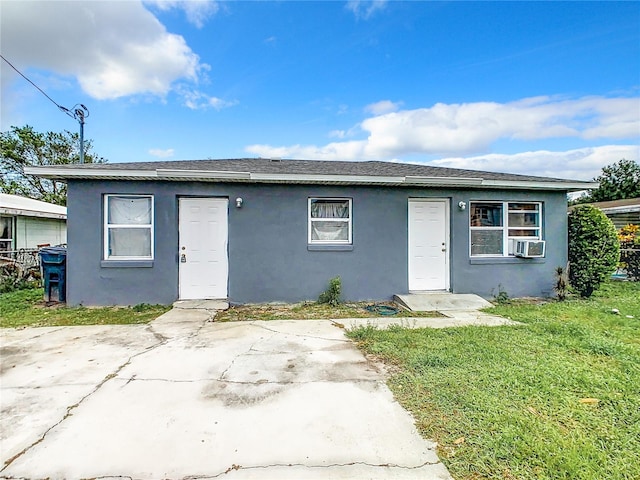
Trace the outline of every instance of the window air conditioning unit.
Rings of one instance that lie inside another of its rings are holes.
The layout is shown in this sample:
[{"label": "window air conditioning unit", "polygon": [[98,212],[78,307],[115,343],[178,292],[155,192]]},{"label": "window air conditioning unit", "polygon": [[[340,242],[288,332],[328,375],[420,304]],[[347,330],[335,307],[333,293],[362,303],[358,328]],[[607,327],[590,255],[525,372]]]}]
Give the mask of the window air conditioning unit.
[{"label": "window air conditioning unit", "polygon": [[515,245],[515,256],[526,258],[544,257],[545,253],[545,241],[537,240],[516,240]]}]

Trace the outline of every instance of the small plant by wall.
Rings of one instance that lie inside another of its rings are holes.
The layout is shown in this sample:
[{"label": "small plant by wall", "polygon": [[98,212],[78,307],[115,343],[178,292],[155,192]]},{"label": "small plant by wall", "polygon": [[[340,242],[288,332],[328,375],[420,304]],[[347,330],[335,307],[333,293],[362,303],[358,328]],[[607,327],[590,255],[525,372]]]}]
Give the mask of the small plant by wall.
[{"label": "small plant by wall", "polygon": [[494,290],[492,288],[492,295],[495,303],[499,304],[500,305],[508,304],[510,303],[510,299],[508,294],[501,284],[499,285],[498,286],[498,292],[494,294]]},{"label": "small plant by wall", "polygon": [[559,301],[564,301],[567,297],[569,286],[566,269],[561,266],[557,266],[555,272],[555,276],[556,278],[554,286],[554,290],[556,294]]},{"label": "small plant by wall", "polygon": [[330,279],[328,287],[325,291],[321,293],[318,299],[318,303],[324,304],[328,304],[332,306],[337,306],[340,302],[341,293],[342,287],[341,282],[341,278],[338,276]]}]

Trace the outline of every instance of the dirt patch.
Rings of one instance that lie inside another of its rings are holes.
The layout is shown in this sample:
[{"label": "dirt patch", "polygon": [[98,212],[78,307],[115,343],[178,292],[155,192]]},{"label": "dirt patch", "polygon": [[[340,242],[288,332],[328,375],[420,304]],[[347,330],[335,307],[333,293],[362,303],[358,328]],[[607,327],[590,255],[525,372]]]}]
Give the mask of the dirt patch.
[{"label": "dirt patch", "polygon": [[[238,306],[233,306],[225,311],[218,312],[214,318],[215,322],[244,321],[267,320],[293,320],[358,318],[429,317],[443,317],[437,312],[413,312],[405,309],[395,302],[361,302],[343,303],[334,307],[327,304],[319,304],[315,302],[305,302],[293,304],[258,304]],[[377,309],[387,313],[391,309],[395,309],[398,313],[391,315],[385,315],[375,311],[371,311],[366,308],[375,305],[389,308]]]}]

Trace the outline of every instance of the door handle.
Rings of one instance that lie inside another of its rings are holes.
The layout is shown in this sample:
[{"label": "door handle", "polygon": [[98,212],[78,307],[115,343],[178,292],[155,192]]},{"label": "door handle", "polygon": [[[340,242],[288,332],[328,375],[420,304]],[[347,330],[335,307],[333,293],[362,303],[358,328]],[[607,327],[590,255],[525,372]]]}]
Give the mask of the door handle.
[{"label": "door handle", "polygon": [[181,254],[180,258],[180,262],[182,263],[186,263],[186,254],[182,253],[184,254]]}]

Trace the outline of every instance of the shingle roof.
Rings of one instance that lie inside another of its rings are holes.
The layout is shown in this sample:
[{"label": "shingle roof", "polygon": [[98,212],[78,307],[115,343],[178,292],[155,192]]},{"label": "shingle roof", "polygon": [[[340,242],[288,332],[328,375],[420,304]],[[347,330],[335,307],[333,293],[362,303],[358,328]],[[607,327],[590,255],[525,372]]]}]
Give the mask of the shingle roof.
[{"label": "shingle roof", "polygon": [[259,158],[244,158],[240,159],[181,160],[173,161],[165,161],[71,165],[62,165],[58,167],[62,170],[66,168],[74,168],[105,170],[145,170],[172,169],[208,171],[222,171],[283,174],[357,175],[362,176],[418,176],[460,178],[482,178],[489,179],[534,181],[539,180],[564,182],[564,179],[542,177],[451,168],[395,162],[371,161],[332,161],[269,159]]},{"label": "shingle roof", "polygon": [[[219,178],[231,178],[231,174],[238,174],[232,181],[294,183],[335,183],[353,183],[367,184],[370,177],[371,183],[384,184],[397,184],[420,183],[418,179],[429,179],[429,183],[437,183],[440,178],[446,185],[465,184],[487,185],[497,182],[506,182],[512,187],[536,183],[549,185],[553,188],[583,189],[594,187],[591,182],[579,182],[555,178],[480,171],[394,162],[372,161],[329,161],[244,158],[242,159],[221,159],[143,162],[72,165],[63,165],[52,167],[37,167],[29,169],[27,173],[58,179],[77,178],[129,178],[129,173],[133,177],[140,179],[156,175],[165,180],[183,180],[204,179],[213,180],[218,172],[222,172]],[[228,171],[229,177],[223,176]]]}]

